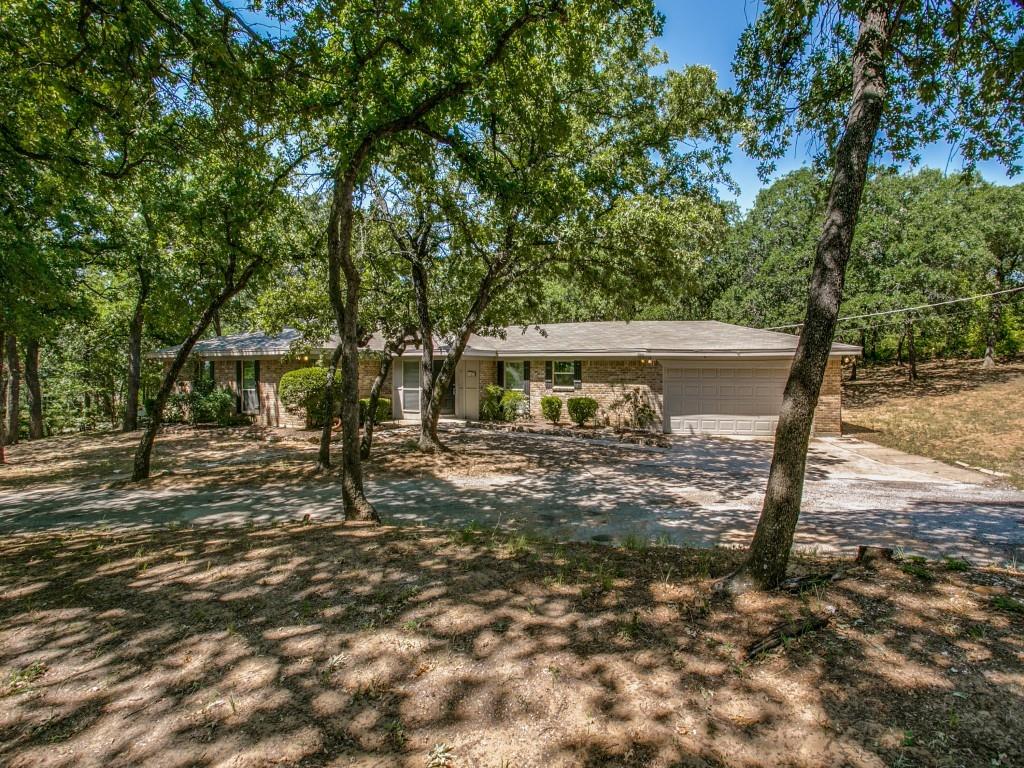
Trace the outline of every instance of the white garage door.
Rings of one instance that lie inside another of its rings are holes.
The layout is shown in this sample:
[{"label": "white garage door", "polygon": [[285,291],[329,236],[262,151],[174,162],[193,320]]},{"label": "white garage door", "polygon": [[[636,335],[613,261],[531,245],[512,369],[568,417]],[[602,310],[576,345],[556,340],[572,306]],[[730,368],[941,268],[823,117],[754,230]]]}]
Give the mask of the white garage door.
[{"label": "white garage door", "polygon": [[664,397],[667,428],[669,432],[683,434],[756,435],[774,435],[788,371],[788,362],[721,365],[678,365],[665,368]]}]

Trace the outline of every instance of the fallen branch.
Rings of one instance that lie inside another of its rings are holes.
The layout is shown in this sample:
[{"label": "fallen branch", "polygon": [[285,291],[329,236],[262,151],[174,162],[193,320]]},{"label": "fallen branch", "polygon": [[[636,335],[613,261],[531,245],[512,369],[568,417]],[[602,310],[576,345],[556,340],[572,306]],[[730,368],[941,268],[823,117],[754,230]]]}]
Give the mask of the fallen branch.
[{"label": "fallen branch", "polygon": [[808,616],[803,618],[783,623],[775,627],[765,636],[749,646],[746,655],[747,660],[751,660],[772,649],[782,644],[786,641],[825,627],[829,621],[828,617],[818,616]]}]

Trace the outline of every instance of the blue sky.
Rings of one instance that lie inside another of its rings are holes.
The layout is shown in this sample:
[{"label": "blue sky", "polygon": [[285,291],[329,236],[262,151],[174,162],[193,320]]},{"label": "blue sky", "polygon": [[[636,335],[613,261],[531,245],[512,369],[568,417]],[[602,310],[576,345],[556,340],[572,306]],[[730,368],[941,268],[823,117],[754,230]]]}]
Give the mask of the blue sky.
[{"label": "blue sky", "polygon": [[[727,88],[735,84],[730,65],[734,50],[748,17],[753,18],[758,10],[757,0],[656,0],[656,5],[666,18],[664,34],[655,44],[669,55],[669,66],[678,69],[690,64],[705,64],[718,72],[720,85]],[[756,161],[748,159],[738,147],[733,150],[730,172],[741,191],[738,201],[743,209],[749,208],[762,184],[756,173]],[[960,158],[950,158],[948,145],[938,144],[927,147],[921,152],[922,166],[954,171],[960,169]],[[1009,179],[999,163],[988,162],[980,164],[978,169],[985,178],[996,183],[1016,183],[1021,179]],[[798,149],[778,162],[778,175],[807,164],[808,158]],[[732,193],[723,190],[723,197],[732,198]]]}]

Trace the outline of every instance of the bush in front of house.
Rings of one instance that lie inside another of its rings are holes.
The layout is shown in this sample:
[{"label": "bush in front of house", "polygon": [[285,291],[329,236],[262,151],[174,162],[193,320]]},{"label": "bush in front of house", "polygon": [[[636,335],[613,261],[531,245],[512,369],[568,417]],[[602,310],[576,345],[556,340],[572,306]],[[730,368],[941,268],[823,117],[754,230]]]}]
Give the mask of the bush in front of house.
[{"label": "bush in front of house", "polygon": [[[393,417],[392,406],[391,400],[387,398],[378,398],[373,424],[376,425],[386,421],[390,421]],[[359,416],[361,425],[366,424],[366,415],[370,407],[370,398],[363,398],[359,400]]]},{"label": "bush in front of house", "polygon": [[503,388],[497,385],[492,384],[485,387],[480,399],[480,416],[483,421],[502,421],[502,413],[501,402],[504,392]]},{"label": "bush in front of house", "polygon": [[500,403],[502,416],[502,420],[506,422],[512,422],[518,419],[522,415],[526,401],[525,393],[517,390],[505,390],[502,395]]},{"label": "bush in front of house", "polygon": [[228,389],[212,387],[207,391],[194,391],[189,393],[189,408],[192,424],[205,423],[215,423],[221,426],[228,426],[236,423],[236,399],[234,393]]},{"label": "bush in front of house", "polygon": [[239,418],[236,412],[236,397],[230,389],[217,387],[212,381],[202,380],[193,383],[189,391],[170,395],[165,406],[163,417],[164,423],[187,423],[191,425],[215,423],[220,426],[229,426],[239,423]]},{"label": "bush in front of house", "polygon": [[592,420],[596,415],[598,410],[598,404],[595,399],[588,397],[573,397],[567,399],[566,404],[567,409],[570,419],[578,426],[582,427],[588,420]]},{"label": "bush in front of house", "polygon": [[526,398],[523,392],[516,390],[507,390],[497,385],[492,384],[485,387],[480,400],[480,416],[483,421],[511,422],[516,420],[521,414]]},{"label": "bush in front of house", "polygon": [[563,406],[563,402],[561,398],[555,395],[546,395],[541,397],[541,409],[544,418],[557,426],[560,420]]},{"label": "bush in front of house", "polygon": [[[327,380],[328,368],[319,366],[313,366],[289,371],[283,374],[279,383],[278,393],[284,407],[292,412],[305,412],[307,427],[322,427],[325,417],[325,402],[327,390]],[[341,404],[341,385],[340,376],[336,375],[334,386],[334,398],[335,410]]]}]

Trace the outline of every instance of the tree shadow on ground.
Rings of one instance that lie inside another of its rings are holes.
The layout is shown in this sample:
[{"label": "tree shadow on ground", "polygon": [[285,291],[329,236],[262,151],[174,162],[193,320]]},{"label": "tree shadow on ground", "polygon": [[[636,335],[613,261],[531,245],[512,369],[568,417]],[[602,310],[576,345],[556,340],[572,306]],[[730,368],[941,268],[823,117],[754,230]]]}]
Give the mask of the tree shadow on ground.
[{"label": "tree shadow on ground", "polygon": [[[734,567],[740,554],[729,550],[623,549],[537,540],[474,528],[451,532],[327,524],[17,535],[2,543],[0,646],[4,703],[0,717],[0,762],[10,766],[426,766],[432,755],[451,754],[450,765],[496,766],[847,765],[1013,765],[1023,761],[1024,618],[993,610],[993,599],[1024,592],[1021,576],[1005,572],[944,570],[937,566],[850,568],[844,579],[802,595],[775,594],[712,598],[711,580]],[[829,626],[756,660],[745,658],[745,647],[777,622],[807,613],[830,616]],[[798,568],[834,568],[836,563],[798,559]]]}]

